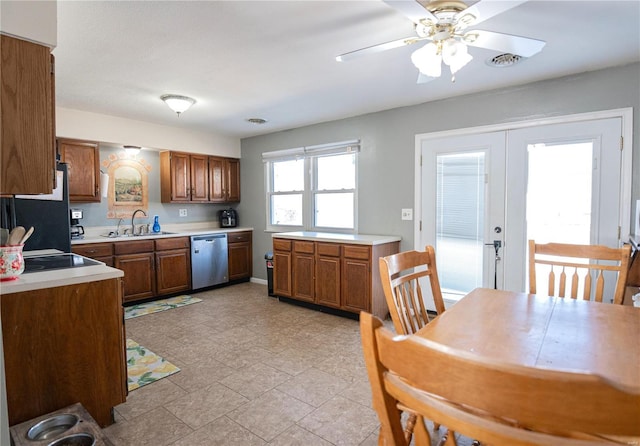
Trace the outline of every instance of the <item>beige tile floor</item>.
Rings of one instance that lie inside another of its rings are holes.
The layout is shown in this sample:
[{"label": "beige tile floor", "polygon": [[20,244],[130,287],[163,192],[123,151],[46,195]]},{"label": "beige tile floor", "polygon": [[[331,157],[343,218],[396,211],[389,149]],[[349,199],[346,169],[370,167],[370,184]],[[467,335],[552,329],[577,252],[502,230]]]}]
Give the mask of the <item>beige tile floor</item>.
[{"label": "beige tile floor", "polygon": [[[203,299],[202,303],[126,320],[127,336],[180,367],[181,372],[131,392],[126,402],[114,408],[116,423],[103,430],[114,446],[173,445],[177,446],[224,445],[303,445],[307,446],[352,445],[376,445],[379,423],[371,405],[371,397],[361,350],[357,321],[280,302],[267,296],[266,285],[245,283],[192,294]],[[462,437],[457,444],[465,446],[471,443]]]}]

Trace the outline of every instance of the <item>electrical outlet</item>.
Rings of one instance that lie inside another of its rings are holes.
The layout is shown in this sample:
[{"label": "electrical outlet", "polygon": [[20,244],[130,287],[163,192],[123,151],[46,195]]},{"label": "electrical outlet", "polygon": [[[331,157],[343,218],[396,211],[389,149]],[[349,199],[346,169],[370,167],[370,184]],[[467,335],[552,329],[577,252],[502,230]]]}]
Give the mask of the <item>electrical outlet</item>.
[{"label": "electrical outlet", "polygon": [[182,217],[186,217],[187,215],[187,209],[180,209],[179,212],[179,216]]},{"label": "electrical outlet", "polygon": [[402,209],[401,215],[401,219],[404,220],[412,220],[413,218],[413,210],[411,209]]}]

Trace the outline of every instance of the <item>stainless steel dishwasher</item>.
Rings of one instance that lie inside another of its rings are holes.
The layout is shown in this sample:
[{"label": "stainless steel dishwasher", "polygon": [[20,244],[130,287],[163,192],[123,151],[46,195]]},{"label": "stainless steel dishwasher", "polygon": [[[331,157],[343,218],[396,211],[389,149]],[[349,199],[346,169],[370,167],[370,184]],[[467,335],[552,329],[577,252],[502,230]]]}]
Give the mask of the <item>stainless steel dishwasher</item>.
[{"label": "stainless steel dishwasher", "polygon": [[191,237],[191,255],[192,277],[192,288],[197,289],[228,282],[228,255],[227,234],[214,234],[200,235]]}]

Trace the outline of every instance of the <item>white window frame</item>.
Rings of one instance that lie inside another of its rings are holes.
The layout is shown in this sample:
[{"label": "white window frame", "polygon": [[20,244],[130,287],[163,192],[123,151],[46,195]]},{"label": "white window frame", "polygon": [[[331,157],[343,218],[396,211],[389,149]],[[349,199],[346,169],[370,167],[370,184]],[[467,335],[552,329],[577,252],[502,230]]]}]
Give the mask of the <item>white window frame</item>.
[{"label": "white window frame", "polygon": [[[267,152],[262,154],[265,167],[266,215],[266,232],[309,231],[353,234],[357,233],[358,225],[357,211],[358,207],[358,153],[360,149],[360,140],[355,140]],[[295,159],[304,159],[304,183],[302,211],[302,225],[271,225],[271,199],[273,195],[285,195],[289,192],[275,192],[271,189],[273,185],[272,176],[273,163]],[[353,193],[354,201],[353,214],[354,228],[345,228],[321,227],[315,226],[315,197],[317,193],[340,192]],[[324,156],[339,155],[345,155],[352,153],[355,157],[355,189],[345,189],[333,191],[317,191],[317,159]]]}]

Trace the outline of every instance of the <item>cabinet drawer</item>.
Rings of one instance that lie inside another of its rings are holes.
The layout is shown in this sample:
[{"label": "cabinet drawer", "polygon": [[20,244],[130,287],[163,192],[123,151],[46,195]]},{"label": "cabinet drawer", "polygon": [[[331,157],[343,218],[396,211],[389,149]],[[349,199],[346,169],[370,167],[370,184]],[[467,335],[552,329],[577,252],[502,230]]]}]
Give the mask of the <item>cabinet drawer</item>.
[{"label": "cabinet drawer", "polygon": [[149,252],[154,252],[154,240],[141,240],[139,241],[131,241],[115,243],[114,246],[114,251],[116,255],[125,254],[129,254]]},{"label": "cabinet drawer", "polygon": [[235,233],[228,233],[227,235],[228,239],[228,243],[240,242],[244,242],[251,241],[251,233],[249,232],[239,232]]},{"label": "cabinet drawer", "polygon": [[294,251],[298,253],[306,253],[313,254],[315,250],[314,247],[314,242],[302,241],[295,241],[294,244]]},{"label": "cabinet drawer", "polygon": [[177,249],[188,248],[190,247],[190,242],[188,237],[176,237],[178,238],[156,239],[155,242],[155,250],[158,251]]},{"label": "cabinet drawer", "polygon": [[109,256],[113,255],[113,243],[95,243],[97,244],[73,245],[72,248],[72,252],[84,256],[91,258]]},{"label": "cabinet drawer", "polygon": [[317,254],[321,256],[325,256],[338,257],[340,256],[340,247],[341,245],[333,243],[317,243]]},{"label": "cabinet drawer", "polygon": [[344,249],[343,256],[346,258],[358,259],[363,260],[370,260],[370,247],[364,247],[352,245],[344,245]]},{"label": "cabinet drawer", "polygon": [[290,252],[292,243],[290,240],[277,239],[273,239],[273,249],[279,251],[286,251]]}]

